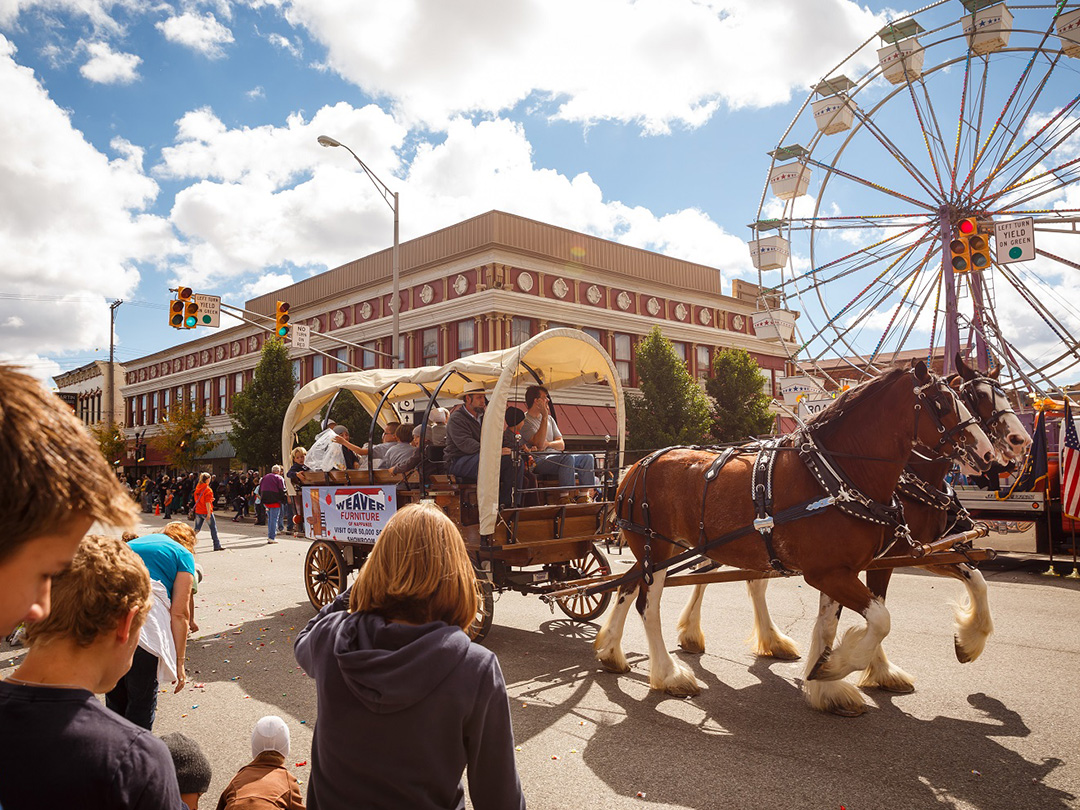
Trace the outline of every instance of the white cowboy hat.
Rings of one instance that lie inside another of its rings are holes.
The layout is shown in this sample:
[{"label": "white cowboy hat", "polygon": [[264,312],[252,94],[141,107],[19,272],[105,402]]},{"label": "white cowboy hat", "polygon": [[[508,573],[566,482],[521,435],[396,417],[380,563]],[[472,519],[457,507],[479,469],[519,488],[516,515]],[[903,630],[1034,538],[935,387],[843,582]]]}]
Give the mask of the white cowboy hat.
[{"label": "white cowboy hat", "polygon": [[486,395],[486,392],[484,384],[480,382],[467,382],[462,391],[460,396],[463,400],[465,396],[472,394],[479,394]]}]

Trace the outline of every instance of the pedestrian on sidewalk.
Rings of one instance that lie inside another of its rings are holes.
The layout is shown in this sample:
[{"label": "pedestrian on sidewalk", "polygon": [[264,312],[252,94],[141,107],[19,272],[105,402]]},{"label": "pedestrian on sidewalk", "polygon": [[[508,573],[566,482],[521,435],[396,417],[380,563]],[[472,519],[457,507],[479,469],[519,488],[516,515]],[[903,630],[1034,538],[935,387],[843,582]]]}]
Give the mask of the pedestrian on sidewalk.
[{"label": "pedestrian on sidewalk", "polygon": [[268,531],[268,543],[273,544],[278,542],[276,536],[281,518],[281,509],[286,497],[286,492],[281,465],[274,465],[271,472],[261,478],[259,490],[260,499],[266,511],[266,519]]},{"label": "pedestrian on sidewalk", "polygon": [[289,479],[296,493],[292,498],[291,509],[292,514],[290,527],[294,536],[299,536],[303,535],[302,516],[302,484],[298,476],[300,472],[309,470],[305,463],[307,450],[301,446],[293,448],[291,456],[292,464],[287,473]]},{"label": "pedestrian on sidewalk", "polygon": [[223,549],[218,536],[214,508],[215,495],[210,485],[210,473],[204,472],[200,474],[199,482],[194,491],[195,505],[195,519],[194,530],[197,535],[204,523],[208,522],[215,552]]}]

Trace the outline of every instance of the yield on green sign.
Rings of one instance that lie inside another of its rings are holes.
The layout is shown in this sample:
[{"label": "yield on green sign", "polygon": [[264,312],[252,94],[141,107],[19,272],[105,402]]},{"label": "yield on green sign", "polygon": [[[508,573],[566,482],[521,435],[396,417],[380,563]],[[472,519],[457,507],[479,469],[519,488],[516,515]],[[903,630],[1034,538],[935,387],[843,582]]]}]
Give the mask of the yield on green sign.
[{"label": "yield on green sign", "polygon": [[996,261],[1000,264],[1014,262],[1029,261],[1035,258],[1035,252],[1033,218],[1030,217],[1016,220],[1003,222],[996,222],[994,228],[996,248]]}]

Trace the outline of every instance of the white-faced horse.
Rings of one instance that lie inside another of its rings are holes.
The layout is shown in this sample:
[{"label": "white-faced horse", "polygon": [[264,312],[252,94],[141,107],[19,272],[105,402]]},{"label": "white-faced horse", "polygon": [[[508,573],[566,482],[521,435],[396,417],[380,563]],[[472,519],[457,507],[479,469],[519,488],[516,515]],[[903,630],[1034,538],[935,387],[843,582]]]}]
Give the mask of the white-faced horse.
[{"label": "white-faced horse", "polygon": [[[805,681],[814,707],[848,713],[862,712],[862,696],[841,678],[868,667],[891,621],[885,604],[859,581],[858,574],[897,539],[907,540],[902,513],[892,494],[914,445],[921,443],[953,458],[965,451],[984,470],[992,457],[991,443],[953,391],[919,362],[910,369],[896,369],[844,393],[785,446],[761,451],[757,456],[718,457],[717,452],[683,447],[658,451],[630,468],[620,484],[616,504],[618,526],[637,559],[630,576],[641,576],[623,584],[595,644],[599,660],[609,669],[622,673],[629,668],[620,644],[624,625],[635,592],[649,640],[650,686],[677,695],[696,694],[700,688],[692,674],[668,653],[660,630],[660,597],[670,561],[701,553],[723,564],[764,572],[777,568],[802,574],[807,583],[823,593]],[[843,605],[865,617],[866,626],[852,629],[835,649],[831,648],[837,611]]]}]

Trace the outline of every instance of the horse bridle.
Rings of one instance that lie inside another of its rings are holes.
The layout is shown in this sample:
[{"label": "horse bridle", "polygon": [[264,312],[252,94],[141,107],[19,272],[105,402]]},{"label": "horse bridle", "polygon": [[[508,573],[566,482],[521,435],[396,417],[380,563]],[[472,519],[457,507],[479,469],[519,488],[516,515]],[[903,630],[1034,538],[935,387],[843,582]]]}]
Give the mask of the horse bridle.
[{"label": "horse bridle", "polygon": [[970,380],[964,381],[959,388],[960,395],[977,419],[981,428],[989,435],[1001,432],[997,422],[1002,416],[1015,413],[1010,403],[1004,409],[994,409],[990,415],[984,419],[977,416],[978,412],[978,404],[975,389],[978,384],[986,384],[995,395],[1000,395],[1006,403],[1010,402],[1004,390],[997,381],[988,376],[978,374]]},{"label": "horse bridle", "polygon": [[[913,447],[925,449],[932,454],[957,460],[968,451],[966,429],[972,425],[981,425],[977,416],[973,415],[961,420],[959,409],[955,406],[963,401],[947,384],[943,379],[932,376],[931,380],[922,386],[916,385],[914,391],[918,400],[915,405],[915,418],[913,430]],[[924,401],[927,406],[927,414],[937,428],[939,435],[938,441],[934,447],[928,447],[918,440],[918,422]],[[958,423],[950,428],[946,427],[942,419],[944,409],[938,398],[927,395],[927,389],[936,388],[941,395],[950,399],[957,413]],[[950,451],[944,449],[947,445],[951,445]]]}]

